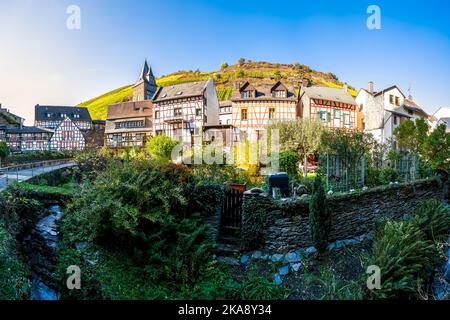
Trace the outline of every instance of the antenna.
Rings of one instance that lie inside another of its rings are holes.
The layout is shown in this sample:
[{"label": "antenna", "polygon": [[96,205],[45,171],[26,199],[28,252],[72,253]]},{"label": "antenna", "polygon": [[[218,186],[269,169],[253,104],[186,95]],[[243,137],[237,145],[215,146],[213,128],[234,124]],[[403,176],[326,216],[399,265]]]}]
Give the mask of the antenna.
[{"label": "antenna", "polygon": [[411,99],[412,97],[412,84],[410,81],[408,89],[408,98]]}]

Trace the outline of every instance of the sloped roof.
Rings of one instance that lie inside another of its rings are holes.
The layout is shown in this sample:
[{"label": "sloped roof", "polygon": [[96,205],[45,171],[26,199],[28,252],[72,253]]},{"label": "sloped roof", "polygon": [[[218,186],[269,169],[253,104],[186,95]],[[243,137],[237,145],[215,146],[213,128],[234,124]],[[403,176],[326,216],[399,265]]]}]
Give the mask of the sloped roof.
[{"label": "sloped roof", "polygon": [[35,127],[27,127],[23,126],[25,127],[11,128],[6,129],[6,132],[9,133],[13,134],[26,133],[53,133],[53,131],[46,129]]},{"label": "sloped roof", "polygon": [[344,103],[353,105],[357,105],[355,99],[346,90],[339,88],[334,88],[322,86],[314,86],[308,87],[303,89],[304,93],[310,98],[315,99],[319,99]]},{"label": "sloped roof", "polygon": [[153,99],[154,102],[158,102],[176,99],[185,98],[189,97],[202,96],[209,82],[214,80],[211,79],[210,80],[204,81],[192,82],[179,84],[171,86],[162,87],[158,89]]},{"label": "sloped roof", "polygon": [[416,113],[421,114],[427,117],[428,117],[428,114],[418,105],[411,99],[413,98],[409,98],[404,100],[404,105],[403,105],[406,110],[411,111]]},{"label": "sloped roof", "polygon": [[[91,122],[92,121],[91,117],[87,108],[80,107],[62,106],[47,106],[35,105],[35,121],[60,121],[63,119],[60,114],[65,114],[73,121],[87,121]],[[79,114],[79,118],[75,118],[75,114]]]},{"label": "sloped roof", "polygon": [[110,105],[108,108],[107,116],[107,120],[113,120],[133,118],[144,117],[152,117],[152,113],[153,103],[150,101],[137,101],[135,102],[126,102]]},{"label": "sloped roof", "polygon": [[[231,101],[240,101],[263,100],[274,100],[278,101],[283,100],[298,100],[294,92],[294,87],[288,87],[280,83],[276,83],[278,84],[272,85],[259,85],[254,87],[256,93],[255,97],[246,98],[242,98],[241,95],[242,90],[238,91],[239,90],[234,90]],[[272,96],[273,90],[281,84],[283,87],[283,91],[286,87],[287,91],[287,98],[277,98]]]}]

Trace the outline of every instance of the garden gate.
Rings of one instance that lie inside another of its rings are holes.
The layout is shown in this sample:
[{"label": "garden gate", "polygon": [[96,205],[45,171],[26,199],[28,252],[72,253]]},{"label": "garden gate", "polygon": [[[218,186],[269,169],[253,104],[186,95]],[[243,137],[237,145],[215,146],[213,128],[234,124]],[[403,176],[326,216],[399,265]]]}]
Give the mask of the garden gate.
[{"label": "garden gate", "polygon": [[222,228],[226,227],[233,228],[241,228],[242,213],[243,195],[243,191],[232,188],[228,188],[225,190],[225,194],[222,206],[222,214],[221,216]]}]

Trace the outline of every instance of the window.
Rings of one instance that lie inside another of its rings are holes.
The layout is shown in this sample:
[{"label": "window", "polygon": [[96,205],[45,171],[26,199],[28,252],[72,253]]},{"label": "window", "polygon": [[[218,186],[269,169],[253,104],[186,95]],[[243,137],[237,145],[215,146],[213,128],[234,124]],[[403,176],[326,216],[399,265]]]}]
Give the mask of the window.
[{"label": "window", "polygon": [[341,119],[341,110],[339,109],[334,109],[334,119]]},{"label": "window", "polygon": [[196,116],[201,116],[201,111],[203,110],[199,109],[196,109]]},{"label": "window", "polygon": [[399,97],[395,97],[395,105],[400,106],[400,98]]},{"label": "window", "polygon": [[329,122],[331,117],[330,118],[330,113],[325,111],[319,111],[318,114],[318,119],[319,119],[324,122]]},{"label": "window", "polygon": [[248,110],[246,109],[241,109],[241,120],[243,121],[247,121],[248,119]]},{"label": "window", "polygon": [[249,96],[248,92],[242,92],[241,96],[243,99],[248,98],[249,98]]},{"label": "window", "polygon": [[390,104],[394,104],[394,96],[392,95],[388,96],[390,97]]},{"label": "window", "polygon": [[286,98],[287,95],[285,90],[277,90],[273,92],[273,97],[278,98]]},{"label": "window", "polygon": [[344,112],[344,125],[345,127],[349,127],[350,125],[350,113],[346,112]]},{"label": "window", "polygon": [[177,108],[175,109],[174,110],[174,116],[177,117],[182,116],[182,110],[181,108]]},{"label": "window", "polygon": [[397,125],[398,124],[398,120],[397,116],[394,116],[394,125]]},{"label": "window", "polygon": [[160,117],[160,111],[155,111],[154,117],[156,118],[154,119],[159,119]]},{"label": "window", "polygon": [[254,97],[254,91],[252,90],[248,91],[246,91],[242,92],[241,97],[245,99],[246,98],[250,98]]},{"label": "window", "polygon": [[164,131],[162,130],[156,130],[156,135],[159,136],[163,135],[164,133]]},{"label": "window", "polygon": [[275,118],[275,114],[276,110],[275,108],[269,108],[269,119],[273,119]]}]

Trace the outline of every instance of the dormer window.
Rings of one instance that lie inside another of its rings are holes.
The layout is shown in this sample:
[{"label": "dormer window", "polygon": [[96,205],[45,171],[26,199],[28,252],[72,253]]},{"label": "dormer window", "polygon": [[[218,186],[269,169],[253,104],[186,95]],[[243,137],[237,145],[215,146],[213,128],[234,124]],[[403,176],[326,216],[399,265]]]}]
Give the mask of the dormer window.
[{"label": "dormer window", "polygon": [[286,98],[287,96],[287,92],[284,90],[277,90],[273,91],[273,97],[276,98]]},{"label": "dormer window", "polygon": [[252,98],[255,97],[254,91],[252,90],[248,91],[245,91],[241,93],[242,98],[244,99],[248,98]]}]

